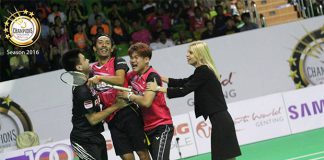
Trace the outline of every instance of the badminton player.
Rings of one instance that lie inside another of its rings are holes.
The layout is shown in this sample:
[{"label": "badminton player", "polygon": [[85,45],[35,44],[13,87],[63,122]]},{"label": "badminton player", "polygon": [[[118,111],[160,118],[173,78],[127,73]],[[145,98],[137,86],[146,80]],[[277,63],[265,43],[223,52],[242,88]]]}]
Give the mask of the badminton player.
[{"label": "badminton player", "polygon": [[[117,100],[117,103],[112,105],[108,108],[101,111],[100,106],[100,100],[96,93],[94,89],[90,88],[85,84],[73,88],[73,97],[72,120],[73,128],[70,134],[70,138],[71,144],[73,149],[77,155],[81,160],[107,160],[107,153],[106,142],[104,138],[100,133],[104,130],[102,122],[107,116],[111,114],[115,111],[129,105],[122,100]],[[90,71],[89,60],[84,57],[82,51],[78,49],[73,49],[64,54],[62,58],[62,65],[66,71],[76,71],[81,72],[88,76]]]},{"label": "badminton player", "polygon": [[149,150],[153,160],[169,160],[171,141],[172,140],[174,127],[169,109],[166,104],[165,98],[163,93],[148,91],[145,90],[147,82],[153,82],[155,78],[160,86],[163,84],[159,75],[149,64],[149,62],[152,56],[152,51],[148,45],[144,43],[135,43],[129,48],[128,53],[130,57],[130,61],[133,71],[127,74],[127,80],[136,94],[129,93],[123,92],[120,96],[139,105],[141,109],[144,122],[144,130],[148,137],[150,141],[151,145],[149,146]]},{"label": "badminton player", "polygon": [[[139,111],[137,105],[133,104],[129,107],[126,107],[107,117],[106,122],[108,122],[108,126],[110,131],[114,147],[116,154],[124,160],[133,160],[134,156],[133,151],[137,151],[136,152],[141,160],[145,160],[150,159],[148,150],[147,149],[147,140],[144,131],[143,125],[143,121]],[[109,106],[115,102],[117,91],[116,89],[110,88],[105,85],[107,83],[127,87],[126,74],[129,69],[125,60],[114,55],[114,44],[112,39],[107,35],[101,35],[96,38],[95,45],[93,48],[97,55],[98,61],[92,65],[92,69],[95,76],[88,81],[97,85],[96,89],[99,90],[99,94],[100,98],[105,105],[105,106]]]}]

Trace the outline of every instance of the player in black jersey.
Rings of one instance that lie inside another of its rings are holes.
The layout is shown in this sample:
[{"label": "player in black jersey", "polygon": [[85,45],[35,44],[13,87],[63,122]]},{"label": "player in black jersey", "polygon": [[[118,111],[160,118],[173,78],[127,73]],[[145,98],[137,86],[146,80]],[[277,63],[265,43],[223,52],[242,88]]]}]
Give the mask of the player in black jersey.
[{"label": "player in black jersey", "polygon": [[[70,134],[70,138],[71,144],[73,149],[81,160],[108,160],[107,154],[106,143],[104,137],[100,133],[104,130],[102,122],[106,117],[115,111],[124,107],[128,105],[127,103],[121,100],[117,100],[117,102],[111,106],[101,111],[100,106],[100,100],[96,93],[94,89],[85,84],[73,88],[73,99],[72,120],[73,128]],[[90,72],[89,60],[84,57],[81,50],[77,49],[73,49],[64,54],[62,58],[62,65],[66,71],[78,71],[83,73],[88,76]]]}]

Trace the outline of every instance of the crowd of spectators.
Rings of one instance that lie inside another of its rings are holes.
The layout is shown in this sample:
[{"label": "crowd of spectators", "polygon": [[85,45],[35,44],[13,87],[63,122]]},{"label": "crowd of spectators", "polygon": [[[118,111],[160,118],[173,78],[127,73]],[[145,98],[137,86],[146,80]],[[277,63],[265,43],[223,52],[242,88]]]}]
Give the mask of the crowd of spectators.
[{"label": "crowd of spectators", "polygon": [[[36,43],[29,47],[24,48],[14,46],[7,40],[5,40],[2,25],[0,28],[1,32],[0,55],[0,82],[13,79],[55,70],[62,68],[60,64],[60,59],[63,53],[72,48],[80,48],[86,50],[86,56],[92,63],[96,58],[92,48],[93,41],[96,35],[104,33],[111,35],[116,45],[115,53],[119,56],[127,55],[127,50],[130,45],[137,42],[143,42],[149,44],[153,50],[169,47],[191,42],[195,40],[206,39],[258,28],[256,24],[251,22],[250,13],[244,13],[240,1],[232,0],[103,0],[99,1],[75,0],[34,0],[26,1],[8,0],[6,1],[0,1],[1,5],[0,13],[5,16],[1,16],[3,23],[10,15],[10,11],[26,9],[30,11],[34,11],[41,24],[41,35]],[[27,54],[10,54],[10,51],[18,51],[21,50],[32,50],[37,51],[37,54],[25,55]]]}]

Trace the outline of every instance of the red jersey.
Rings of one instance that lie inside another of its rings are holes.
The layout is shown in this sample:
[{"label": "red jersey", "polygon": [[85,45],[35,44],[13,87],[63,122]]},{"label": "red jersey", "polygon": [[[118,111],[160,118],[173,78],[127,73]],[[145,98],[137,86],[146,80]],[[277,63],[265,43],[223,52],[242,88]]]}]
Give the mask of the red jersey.
[{"label": "red jersey", "polygon": [[[112,57],[103,65],[102,66],[98,66],[98,62],[95,63],[91,65],[92,70],[94,75],[113,76],[115,76],[115,71],[120,69],[124,69],[127,74],[128,68],[127,64],[125,60],[121,58],[118,58]],[[117,92],[117,90],[112,88],[108,87],[105,82],[100,82],[100,83],[96,85],[96,89],[98,92],[99,97],[103,104],[104,105],[103,108],[104,109],[110,106],[115,103]],[[116,113],[118,111],[116,111],[109,116],[106,119],[107,122],[111,120]],[[125,79],[124,87],[128,87],[127,82]]]},{"label": "red jersey", "polygon": [[[144,123],[144,130],[147,131],[151,130],[160,125],[173,124],[171,115],[168,107],[167,107],[164,95],[162,92],[157,92],[155,97],[150,108],[141,107]],[[157,73],[151,66],[150,69],[143,74],[144,75],[139,75],[135,72],[134,71],[127,74],[127,80],[136,94],[141,95],[145,92],[146,84],[148,82],[153,82],[155,77],[155,79],[161,83],[158,85],[162,85],[160,76]]]}]

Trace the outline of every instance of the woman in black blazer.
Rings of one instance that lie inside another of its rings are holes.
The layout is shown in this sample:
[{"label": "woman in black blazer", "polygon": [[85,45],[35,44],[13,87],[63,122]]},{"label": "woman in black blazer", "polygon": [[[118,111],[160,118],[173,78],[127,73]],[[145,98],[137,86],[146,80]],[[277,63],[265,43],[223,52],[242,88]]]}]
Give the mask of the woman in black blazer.
[{"label": "woman in black blazer", "polygon": [[182,97],[194,91],[194,101],[196,117],[203,116],[205,120],[209,117],[212,125],[211,146],[212,156],[212,160],[231,160],[242,154],[237,140],[234,123],[231,116],[227,110],[227,105],[222,90],[220,82],[220,77],[212,59],[207,43],[201,41],[197,41],[190,44],[187,55],[186,55],[188,63],[196,68],[193,75],[183,79],[177,79],[162,77],[163,82],[168,83],[168,88],[164,88],[156,84],[156,82],[147,83],[147,90],[157,91],[166,93],[168,98]]}]

